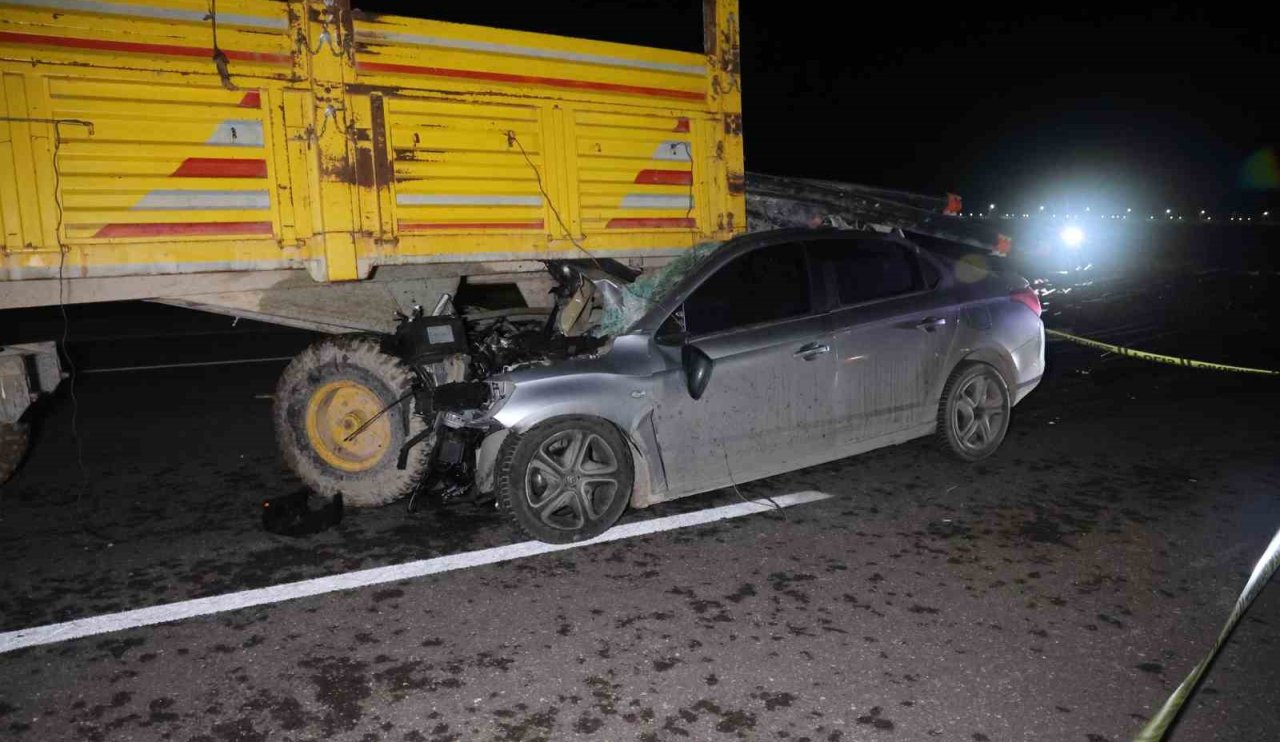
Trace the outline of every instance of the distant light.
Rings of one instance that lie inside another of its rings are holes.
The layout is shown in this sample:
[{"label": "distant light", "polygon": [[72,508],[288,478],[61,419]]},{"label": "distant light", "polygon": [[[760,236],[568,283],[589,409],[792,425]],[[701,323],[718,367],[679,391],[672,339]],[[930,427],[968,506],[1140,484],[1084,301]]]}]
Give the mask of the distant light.
[{"label": "distant light", "polygon": [[1171,214],[1172,209],[1166,209],[1165,213],[1167,214]]},{"label": "distant light", "polygon": [[1091,208],[1087,206],[1086,205],[1085,210],[1086,212],[1090,212],[1091,210]]},{"label": "distant light", "polygon": [[1039,207],[1039,211],[1043,211],[1045,210],[1045,206],[1041,205]]},{"label": "distant light", "polygon": [[1126,213],[1131,213],[1132,209],[1130,208],[1126,208]]},{"label": "distant light", "polygon": [[1207,211],[1203,209],[1198,212],[1202,215],[1204,215],[1206,212]]},{"label": "distant light", "polygon": [[989,205],[989,210],[994,210],[996,207],[997,206],[993,203]]},{"label": "distant light", "polygon": [[1264,211],[1262,214],[1263,217],[1269,217],[1269,211]]},{"label": "distant light", "polygon": [[1063,242],[1067,247],[1076,248],[1080,246],[1084,241],[1085,235],[1082,229],[1075,225],[1064,228],[1061,232],[1060,236]]}]

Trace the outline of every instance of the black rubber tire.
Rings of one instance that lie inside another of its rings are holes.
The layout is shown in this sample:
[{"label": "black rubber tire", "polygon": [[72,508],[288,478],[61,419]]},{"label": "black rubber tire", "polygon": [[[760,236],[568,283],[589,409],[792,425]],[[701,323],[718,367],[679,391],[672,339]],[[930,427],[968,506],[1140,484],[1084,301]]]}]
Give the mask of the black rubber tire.
[{"label": "black rubber tire", "polygon": [[0,423],[0,485],[4,484],[16,471],[25,457],[30,444],[29,426],[21,421],[14,423]]},{"label": "black rubber tire", "polygon": [[[573,543],[593,538],[604,532],[620,518],[630,500],[634,483],[634,465],[630,447],[623,435],[613,424],[599,418],[583,416],[566,416],[544,421],[520,435],[509,433],[498,453],[495,495],[500,507],[521,531],[539,541],[555,544]],[[531,459],[543,444],[564,433],[576,430],[596,437],[611,449],[616,465],[616,485],[611,500],[603,507],[599,518],[593,521],[584,518],[581,526],[574,528],[552,527],[537,516],[527,492],[528,470]]]},{"label": "black rubber tire", "polygon": [[[987,458],[998,450],[1008,431],[1011,407],[1011,398],[1007,382],[995,367],[978,361],[959,365],[948,380],[941,395],[937,421],[937,435],[943,448],[964,461],[973,462]],[[984,440],[982,447],[967,446],[961,439],[962,431],[958,430],[956,418],[956,406],[962,403],[961,394],[977,377],[985,377],[1000,397],[998,422],[989,439]]]},{"label": "black rubber tire", "polygon": [[334,381],[348,380],[357,382],[373,392],[381,402],[380,408],[390,404],[411,389],[415,376],[413,370],[398,358],[383,352],[377,339],[369,336],[352,335],[327,338],[312,345],[293,359],[282,374],[275,393],[273,411],[277,441],[285,463],[318,495],[329,498],[341,491],[345,505],[357,507],[381,506],[411,493],[427,472],[433,441],[429,438],[414,446],[409,452],[405,470],[396,469],[399,450],[405,442],[426,428],[426,420],[412,411],[412,400],[407,400],[387,411],[384,416],[390,423],[390,440],[372,467],[362,471],[347,471],[326,461],[310,442],[306,427],[307,406],[313,394],[324,385]]}]

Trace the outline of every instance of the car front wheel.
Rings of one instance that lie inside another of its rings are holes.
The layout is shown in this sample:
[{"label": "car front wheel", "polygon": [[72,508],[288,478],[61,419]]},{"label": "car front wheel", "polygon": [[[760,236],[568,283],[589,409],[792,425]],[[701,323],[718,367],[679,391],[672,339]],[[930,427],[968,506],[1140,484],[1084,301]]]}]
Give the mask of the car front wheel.
[{"label": "car front wheel", "polygon": [[499,459],[497,490],[500,505],[526,534],[543,542],[559,544],[586,540],[601,534],[616,522],[624,510],[631,495],[634,478],[632,457],[627,442],[615,426],[601,419],[586,417],[562,417],[543,422],[519,435],[512,433],[503,444]]},{"label": "car front wheel", "polygon": [[980,362],[958,367],[945,386],[939,407],[938,434],[945,446],[958,457],[967,461],[978,461],[991,455],[999,448],[1007,432],[1010,415],[1010,396],[1007,383],[994,367]]}]

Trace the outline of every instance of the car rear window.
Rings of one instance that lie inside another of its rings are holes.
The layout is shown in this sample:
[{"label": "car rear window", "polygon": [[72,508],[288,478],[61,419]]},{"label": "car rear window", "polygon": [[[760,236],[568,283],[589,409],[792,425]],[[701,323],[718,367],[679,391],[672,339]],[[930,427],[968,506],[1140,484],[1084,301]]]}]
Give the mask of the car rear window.
[{"label": "car rear window", "polygon": [[841,306],[887,298],[916,291],[924,287],[916,258],[904,247],[895,243],[864,239],[860,240],[827,240],[811,243],[810,251],[819,275],[823,276],[829,291],[833,293]]},{"label": "car rear window", "polygon": [[784,244],[758,249],[741,256],[719,269],[693,292],[684,303],[686,330],[693,335],[701,335],[803,315],[811,311],[810,288],[803,244]]}]

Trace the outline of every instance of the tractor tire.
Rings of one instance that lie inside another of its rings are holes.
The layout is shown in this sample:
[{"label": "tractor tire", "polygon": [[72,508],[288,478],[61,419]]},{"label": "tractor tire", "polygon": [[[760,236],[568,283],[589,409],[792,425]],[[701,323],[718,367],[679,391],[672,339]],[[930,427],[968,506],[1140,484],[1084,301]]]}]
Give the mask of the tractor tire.
[{"label": "tractor tire", "polygon": [[25,423],[17,422],[15,423],[0,423],[0,485],[4,484],[15,472],[25,457],[29,447],[29,426]]},{"label": "tractor tire", "polygon": [[404,470],[396,468],[401,446],[427,428],[427,421],[412,411],[412,397],[394,405],[351,441],[347,440],[358,428],[411,390],[416,375],[404,361],[383,351],[377,338],[361,335],[328,337],[310,346],[291,361],[277,384],[273,412],[277,441],[286,464],[316,493],[329,499],[341,491],[345,505],[360,507],[378,507],[410,494],[426,474],[433,443],[430,437],[410,449]]}]

